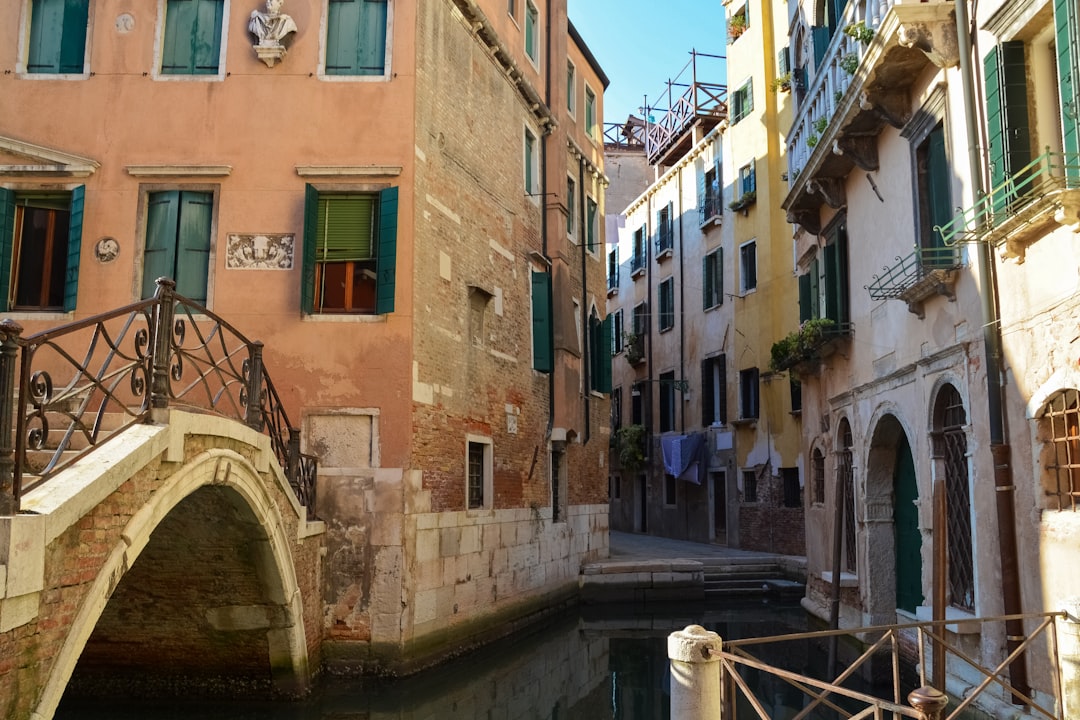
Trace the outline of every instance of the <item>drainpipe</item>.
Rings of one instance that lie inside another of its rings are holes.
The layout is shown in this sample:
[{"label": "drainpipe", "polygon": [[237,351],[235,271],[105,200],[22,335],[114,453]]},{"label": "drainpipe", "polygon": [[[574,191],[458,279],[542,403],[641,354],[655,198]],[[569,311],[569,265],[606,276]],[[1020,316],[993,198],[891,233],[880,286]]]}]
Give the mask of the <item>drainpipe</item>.
[{"label": "drainpipe", "polygon": [[[977,243],[977,265],[982,287],[983,342],[986,361],[988,412],[1000,548],[1000,563],[1004,611],[1006,615],[1020,614],[1022,610],[1020,581],[1018,567],[1015,512],[1015,488],[1010,458],[1011,450],[1005,438],[1005,420],[1003,410],[1003,382],[1000,319],[998,305],[996,270],[988,243]],[[967,0],[955,3],[955,16],[958,42],[960,49],[960,69],[964,101],[966,130],[969,141],[969,158],[973,200],[978,201],[983,195],[981,153],[978,144],[978,126],[975,111],[975,92],[971,61],[974,45],[969,29]],[[1024,656],[1020,655],[1009,666],[1011,683],[1019,693],[1030,694]],[[1007,652],[1011,654],[1022,642],[1024,635],[1023,623],[1019,620],[1006,621]],[[1013,694],[1013,704],[1024,704],[1018,695]]]}]

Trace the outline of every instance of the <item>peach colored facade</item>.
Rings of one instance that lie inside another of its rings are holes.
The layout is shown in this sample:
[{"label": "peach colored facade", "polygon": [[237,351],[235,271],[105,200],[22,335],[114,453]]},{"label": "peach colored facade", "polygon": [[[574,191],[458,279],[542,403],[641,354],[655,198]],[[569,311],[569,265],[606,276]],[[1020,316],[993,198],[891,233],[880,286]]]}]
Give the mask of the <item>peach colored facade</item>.
[{"label": "peach colored facade", "polygon": [[[595,377],[601,343],[590,343],[592,323],[604,319],[602,101],[607,79],[567,19],[565,2],[516,2],[514,17],[503,0],[387,1],[383,69],[364,76],[328,72],[328,26],[335,24],[326,0],[289,0],[284,7],[298,29],[283,40],[288,52],[271,67],[257,56],[247,22],[263,3],[222,0],[217,72],[179,74],[162,71],[171,1],[98,0],[89,4],[82,72],[34,72],[34,2],[13,0],[0,7],[0,88],[0,187],[14,197],[85,192],[74,311],[16,309],[5,313],[32,333],[135,301],[143,296],[149,204],[159,191],[194,191],[212,199],[205,305],[250,338],[265,342],[265,366],[303,432],[305,451],[319,456],[318,513],[327,522],[324,624],[327,661],[349,668],[409,667],[496,633],[501,621],[543,611],[574,596],[580,564],[607,554],[608,397]],[[391,311],[371,314],[304,312],[306,187],[324,196],[398,189]],[[533,287],[539,275],[551,282],[551,372],[533,369],[538,336]],[[245,235],[280,241],[274,264],[245,250]],[[475,458],[480,497],[470,495],[468,459]],[[593,248],[582,222],[595,202]],[[568,61],[575,68],[574,101],[568,99]],[[109,259],[107,239],[113,239],[120,252]]]}]

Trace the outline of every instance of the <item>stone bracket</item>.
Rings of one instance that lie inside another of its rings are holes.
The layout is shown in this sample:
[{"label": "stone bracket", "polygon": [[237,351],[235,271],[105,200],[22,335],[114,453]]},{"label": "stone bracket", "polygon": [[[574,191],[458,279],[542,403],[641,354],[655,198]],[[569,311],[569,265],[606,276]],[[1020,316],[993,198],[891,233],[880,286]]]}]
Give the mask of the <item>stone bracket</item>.
[{"label": "stone bracket", "polygon": [[861,109],[874,112],[885,122],[897,129],[902,129],[912,117],[912,111],[906,88],[905,90],[870,94],[863,91],[859,104]]},{"label": "stone bracket", "polygon": [[933,21],[918,21],[901,24],[897,34],[897,41],[902,46],[919,50],[936,66],[943,69],[958,65],[960,55],[955,22],[948,20],[935,20]]},{"label": "stone bracket", "polygon": [[819,235],[822,228],[819,211],[815,208],[813,209],[792,209],[788,211],[786,219],[790,223],[801,226],[805,231],[813,235]]},{"label": "stone bracket", "polygon": [[807,184],[808,191],[821,196],[830,207],[837,209],[844,207],[846,203],[846,194],[843,178],[824,177],[810,179]]},{"label": "stone bracket", "polygon": [[835,141],[833,149],[834,154],[848,157],[856,166],[867,172],[879,170],[879,161],[876,135],[842,135]]}]

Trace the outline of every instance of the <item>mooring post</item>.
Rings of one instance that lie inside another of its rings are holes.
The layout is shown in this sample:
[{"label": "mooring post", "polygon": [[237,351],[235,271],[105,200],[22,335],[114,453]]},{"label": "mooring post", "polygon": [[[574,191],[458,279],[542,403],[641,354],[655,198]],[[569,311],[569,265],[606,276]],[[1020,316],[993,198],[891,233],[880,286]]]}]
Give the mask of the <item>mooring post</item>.
[{"label": "mooring post", "polygon": [[948,698],[944,693],[932,687],[924,686],[911,692],[908,696],[908,703],[919,712],[923,720],[941,720],[942,714],[948,703]]},{"label": "mooring post", "polygon": [[19,509],[19,490],[15,473],[14,425],[16,392],[15,368],[18,361],[18,340],[24,329],[12,320],[6,319],[0,322],[0,516],[8,516],[16,514]]},{"label": "mooring post", "polygon": [[698,625],[691,625],[682,630],[671,633],[668,638],[668,653],[670,662],[671,684],[670,720],[716,720],[721,717],[720,657],[722,641],[719,635]]}]

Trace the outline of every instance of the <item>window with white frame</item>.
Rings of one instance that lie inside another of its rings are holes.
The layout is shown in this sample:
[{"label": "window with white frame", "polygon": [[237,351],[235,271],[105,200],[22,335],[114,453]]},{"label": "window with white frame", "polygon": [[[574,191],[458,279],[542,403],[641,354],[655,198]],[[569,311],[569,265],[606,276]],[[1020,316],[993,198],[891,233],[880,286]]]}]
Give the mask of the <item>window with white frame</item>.
[{"label": "window with white frame", "polygon": [[755,419],[759,417],[759,371],[757,367],[740,370],[739,374],[740,394],[740,419]]},{"label": "window with white frame", "polygon": [[721,305],[723,301],[723,247],[706,254],[703,260],[703,309],[709,309]]},{"label": "window with white frame", "polygon": [[618,289],[619,285],[619,277],[620,271],[619,262],[618,247],[616,244],[608,253],[607,286],[609,294]]},{"label": "window with white frame", "polygon": [[538,64],[540,43],[539,30],[539,14],[535,5],[531,0],[527,0],[525,8],[525,25],[524,29],[525,41],[525,52],[528,57],[534,64]]},{"label": "window with white frame", "polygon": [[567,68],[567,81],[566,85],[567,99],[567,110],[572,118],[576,112],[576,97],[577,93],[576,86],[577,82],[576,75],[576,68],[572,61],[568,61]]},{"label": "window with white frame", "polygon": [[74,311],[76,303],[84,208],[85,187],[80,185],[69,191],[43,192],[0,189],[0,311]]},{"label": "window with white frame", "polygon": [[584,127],[587,136],[595,140],[597,136],[596,130],[597,114],[597,102],[596,93],[586,83],[585,90],[585,108]]},{"label": "window with white frame", "polygon": [[756,241],[750,241],[740,246],[740,290],[744,294],[757,288],[757,282]]},{"label": "window with white frame", "polygon": [[538,137],[527,127],[524,132],[523,150],[524,154],[524,186],[525,194],[531,197],[538,202],[539,182],[539,156]]},{"label": "window with white frame", "polygon": [[753,90],[752,79],[748,79],[731,94],[731,124],[734,125],[750,114],[753,109]]},{"label": "window with white frame", "polygon": [[599,215],[597,202],[591,197],[586,197],[585,235],[586,249],[589,253],[596,254],[599,240]]},{"label": "window with white frame", "polygon": [[706,427],[716,424],[723,424],[727,422],[727,393],[726,354],[722,354],[705,359],[701,364],[702,425]]},{"label": "window with white frame", "polygon": [[568,176],[567,181],[567,195],[566,199],[567,213],[567,233],[571,238],[575,238],[575,212],[578,200],[576,184],[573,178]]},{"label": "window with white frame", "polygon": [[751,162],[741,167],[739,171],[739,178],[737,192],[741,199],[748,200],[751,195],[756,195],[756,182],[755,161]]},{"label": "window with white frame", "polygon": [[672,276],[660,282],[658,290],[659,302],[659,332],[665,332],[672,329],[674,325],[675,310],[674,305],[674,280]]},{"label": "window with white frame", "polygon": [[466,444],[467,448],[466,467],[466,496],[468,509],[485,509],[491,507],[492,495],[492,474],[493,468],[491,439],[475,436],[468,436]]},{"label": "window with white frame", "polygon": [[391,3],[387,0],[329,0],[327,15],[324,68],[326,76],[353,76],[386,77],[388,73],[389,42],[388,29],[391,24]]},{"label": "window with white frame", "polygon": [[26,45],[27,49],[26,72],[33,74],[82,74],[85,70],[85,60],[88,29],[89,0],[32,0],[29,32]]},{"label": "window with white frame", "polygon": [[675,429],[676,409],[676,377],[674,371],[662,372],[659,377],[660,415],[660,432],[670,432]]},{"label": "window with white frame", "polygon": [[612,314],[612,355],[622,352],[624,340],[623,336],[624,328],[623,311],[621,308],[616,310]]},{"label": "window with white frame", "polygon": [[219,75],[222,59],[222,41],[225,0],[166,0],[164,23],[162,34],[162,49],[160,70],[163,75]]}]

